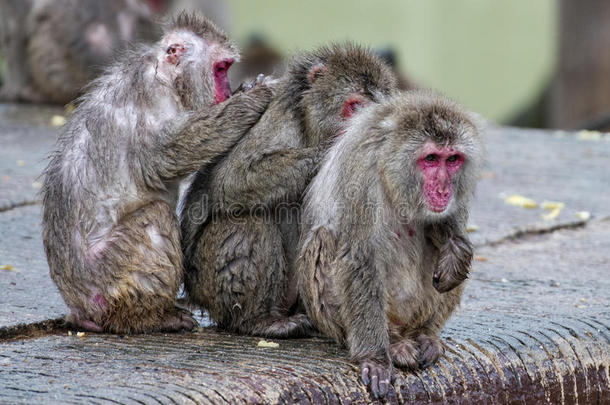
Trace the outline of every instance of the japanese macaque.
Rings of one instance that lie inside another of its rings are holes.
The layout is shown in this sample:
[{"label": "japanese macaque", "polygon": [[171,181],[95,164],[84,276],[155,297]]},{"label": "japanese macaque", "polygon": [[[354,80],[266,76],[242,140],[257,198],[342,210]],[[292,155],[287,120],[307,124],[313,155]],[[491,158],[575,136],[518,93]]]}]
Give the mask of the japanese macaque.
[{"label": "japanese macaque", "polygon": [[4,83],[0,92],[0,100],[33,102],[68,103],[78,96],[82,88],[92,79],[98,76],[116,56],[116,52],[125,49],[134,41],[145,41],[152,42],[158,39],[162,28],[154,21],[164,12],[166,0],[3,0],[0,4],[0,50],[6,63]]},{"label": "japanese macaque", "polygon": [[311,322],[323,332],[348,347],[353,361],[360,364],[363,382],[370,387],[374,397],[386,395],[390,386],[394,365],[412,370],[428,367],[444,352],[439,337],[442,326],[459,303],[472,256],[472,249],[466,234],[468,211],[482,157],[482,147],[477,122],[474,116],[443,97],[423,92],[406,92],[380,104],[367,107],[328,152],[304,197],[300,250],[297,268],[299,292]]},{"label": "japanese macaque", "polygon": [[176,295],[183,279],[180,231],[175,209],[179,180],[227,152],[261,117],[272,97],[270,89],[260,84],[251,90],[231,97],[227,71],[240,54],[222,31],[204,17],[181,13],[166,29],[160,41],[153,45],[143,45],[109,68],[107,72],[92,83],[58,141],[57,147],[44,174],[43,196],[43,239],[52,277],[70,310],[69,321],[84,330],[129,333],[190,329],[197,324],[189,312],[175,307]]},{"label": "japanese macaque", "polygon": [[381,101],[395,91],[396,79],[387,65],[367,50],[351,44],[326,47],[297,57],[290,63],[284,76],[273,84],[274,99],[261,119],[228,155],[219,160],[214,167],[202,167],[187,193],[181,212],[181,224],[186,266],[185,289],[190,303],[208,311],[210,316],[221,328],[245,334],[281,337],[305,335],[311,330],[310,322],[298,307],[294,266],[299,235],[300,200],[330,142],[343,134],[348,123],[357,116],[363,106]]}]

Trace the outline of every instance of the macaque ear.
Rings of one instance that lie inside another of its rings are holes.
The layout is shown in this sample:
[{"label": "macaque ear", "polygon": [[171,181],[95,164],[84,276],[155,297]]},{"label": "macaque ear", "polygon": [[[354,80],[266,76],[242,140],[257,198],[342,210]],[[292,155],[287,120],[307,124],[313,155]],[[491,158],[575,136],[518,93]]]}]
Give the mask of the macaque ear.
[{"label": "macaque ear", "polygon": [[182,56],[186,51],[186,47],[182,44],[178,43],[173,43],[166,48],[166,55],[165,57],[167,62],[174,65],[178,65]]},{"label": "macaque ear", "polygon": [[308,75],[308,81],[310,85],[314,83],[315,81],[316,80],[327,72],[327,69],[325,65],[321,63],[318,63],[311,68]]}]

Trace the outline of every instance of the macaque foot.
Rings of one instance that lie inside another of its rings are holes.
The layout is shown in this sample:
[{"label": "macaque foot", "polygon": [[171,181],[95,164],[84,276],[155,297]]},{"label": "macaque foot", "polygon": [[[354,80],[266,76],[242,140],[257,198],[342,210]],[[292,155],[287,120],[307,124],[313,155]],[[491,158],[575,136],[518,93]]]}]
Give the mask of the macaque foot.
[{"label": "macaque foot", "polygon": [[158,331],[163,332],[169,332],[190,331],[197,327],[198,323],[189,311],[179,308],[175,308],[174,310],[168,313],[157,328],[154,328]]},{"label": "macaque foot", "polygon": [[360,363],[361,377],[362,381],[370,390],[375,399],[384,398],[388,393],[393,382],[394,378],[393,370],[390,364],[385,365],[373,360],[365,360]]},{"label": "macaque foot", "polygon": [[417,343],[419,347],[418,360],[419,366],[421,369],[425,369],[430,366],[434,364],[444,353],[444,348],[441,343],[439,338],[421,334],[416,339]]},{"label": "macaque foot", "polygon": [[417,345],[415,341],[409,338],[404,338],[391,344],[390,348],[390,352],[393,363],[398,367],[416,371],[419,367],[419,361],[418,359],[419,355]]},{"label": "macaque foot", "polygon": [[76,315],[72,313],[66,317],[66,322],[76,328],[81,329],[86,331],[99,333],[103,332],[103,328],[95,322],[88,320],[84,320],[80,318]]},{"label": "macaque foot", "polygon": [[310,336],[314,329],[307,315],[303,314],[296,314],[288,317],[276,319],[266,322],[254,328],[252,334],[270,337],[286,338],[289,337],[303,337]]}]

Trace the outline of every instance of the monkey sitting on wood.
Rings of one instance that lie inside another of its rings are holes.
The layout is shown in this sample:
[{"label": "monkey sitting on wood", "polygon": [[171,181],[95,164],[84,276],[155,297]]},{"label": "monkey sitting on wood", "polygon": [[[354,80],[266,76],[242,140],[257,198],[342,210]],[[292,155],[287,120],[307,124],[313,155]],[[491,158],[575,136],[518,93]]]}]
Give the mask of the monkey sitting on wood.
[{"label": "monkey sitting on wood", "polygon": [[208,311],[210,316],[221,328],[245,334],[281,337],[304,335],[311,330],[310,322],[297,305],[296,277],[294,268],[299,235],[300,200],[331,140],[343,135],[349,121],[356,118],[362,106],[380,101],[396,90],[396,79],[387,65],[368,50],[349,44],[326,47],[298,56],[290,63],[284,76],[274,86],[274,99],[261,119],[227,156],[221,159],[215,167],[203,167],[192,182],[181,211],[181,224],[186,267],[185,286],[188,299],[193,305]]},{"label": "monkey sitting on wood", "polygon": [[175,299],[183,277],[180,231],[175,211],[179,180],[227,152],[261,117],[271,98],[271,90],[263,85],[231,97],[227,71],[239,54],[225,35],[210,21],[197,15],[181,14],[173,21],[158,44],[142,46],[108,69],[107,73],[93,82],[59,139],[45,173],[43,188],[43,240],[52,278],[71,311],[69,321],[86,330],[128,333],[190,329],[197,324],[189,313],[175,307]]},{"label": "monkey sitting on wood", "polygon": [[440,330],[460,300],[472,253],[466,232],[469,202],[472,196],[482,158],[481,138],[474,116],[444,98],[424,92],[411,92],[395,96],[391,100],[367,108],[331,148],[306,193],[302,218],[302,231],[298,264],[299,292],[312,323],[323,332],[348,346],[352,359],[360,364],[363,382],[369,386],[375,397],[387,395],[393,374],[391,364],[410,369],[425,368],[436,361],[443,351],[439,338]]}]

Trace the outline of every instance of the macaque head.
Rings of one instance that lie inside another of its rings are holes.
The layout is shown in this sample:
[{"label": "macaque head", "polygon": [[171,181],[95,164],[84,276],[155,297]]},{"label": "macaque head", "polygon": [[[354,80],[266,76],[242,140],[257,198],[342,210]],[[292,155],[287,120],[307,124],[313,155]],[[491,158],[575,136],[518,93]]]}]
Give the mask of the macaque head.
[{"label": "macaque head", "polygon": [[456,208],[467,203],[473,192],[481,159],[481,142],[474,116],[451,101],[428,92],[420,91],[404,92],[378,108],[376,126],[385,145],[380,156],[385,162],[381,165],[383,181],[394,206],[400,211],[407,221],[415,221],[425,223],[434,222],[454,213]]},{"label": "macaque head", "polygon": [[239,52],[222,31],[209,20],[202,16],[194,14],[181,13],[168,28],[160,43],[161,47],[158,57],[157,71],[173,86],[185,109],[196,109],[220,103],[230,97],[231,91],[228,76],[228,71],[231,65],[239,59]]},{"label": "macaque head", "polygon": [[337,44],[319,49],[313,53],[302,57],[292,68],[303,76],[301,92],[302,98],[299,102],[303,112],[309,138],[308,143],[313,146],[320,142],[343,134],[349,121],[368,104],[378,102],[387,97],[395,91],[397,84],[397,79],[388,66],[370,51],[364,48],[349,44]]}]

